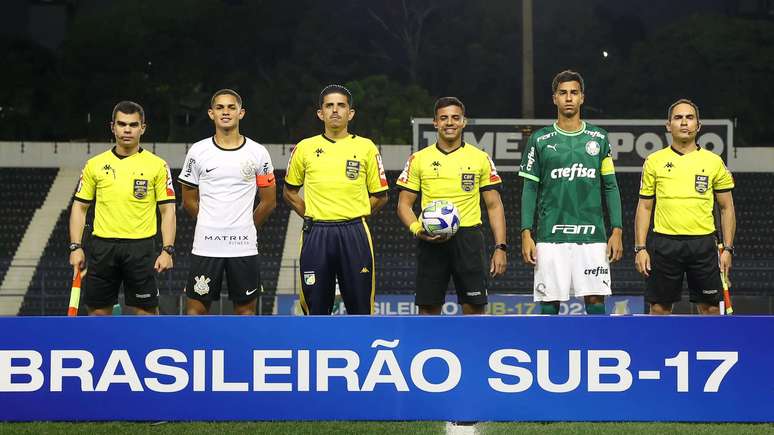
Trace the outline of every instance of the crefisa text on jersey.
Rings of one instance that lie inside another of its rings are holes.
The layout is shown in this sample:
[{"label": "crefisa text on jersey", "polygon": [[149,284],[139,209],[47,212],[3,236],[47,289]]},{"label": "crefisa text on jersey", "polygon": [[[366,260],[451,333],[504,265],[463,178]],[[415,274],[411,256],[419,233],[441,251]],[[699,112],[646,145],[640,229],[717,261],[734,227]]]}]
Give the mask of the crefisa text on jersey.
[{"label": "crefisa text on jersey", "polygon": [[[487,370],[463,376],[464,367],[461,358],[451,350],[435,348],[420,350],[412,355],[397,351],[400,340],[374,339],[368,352],[345,349],[308,350],[300,349],[257,349],[227,356],[225,350],[181,350],[169,348],[152,349],[146,353],[112,350],[106,360],[98,362],[90,351],[79,349],[54,350],[44,353],[34,350],[0,350],[0,393],[47,391],[104,392],[129,389],[134,392],[176,393],[185,390],[197,392],[326,392],[330,391],[371,392],[378,388],[380,393],[418,391],[443,394],[452,390],[462,383],[480,383],[499,393],[519,393],[538,390],[550,393],[565,393],[577,390],[591,392],[625,392],[639,379],[651,381],[660,379],[661,367],[648,367],[655,370],[636,370],[629,352],[621,349],[555,350],[506,348],[465,358],[485,358]],[[664,370],[676,370],[676,384],[667,387],[678,392],[688,391],[690,361],[719,361],[718,365],[705,381],[703,393],[715,393],[739,358],[738,351],[680,351],[674,356],[663,360]],[[560,383],[551,375],[551,364],[564,373]],[[250,361],[249,366],[228,367],[227,361]],[[253,353],[251,361],[245,358],[247,352]]]}]

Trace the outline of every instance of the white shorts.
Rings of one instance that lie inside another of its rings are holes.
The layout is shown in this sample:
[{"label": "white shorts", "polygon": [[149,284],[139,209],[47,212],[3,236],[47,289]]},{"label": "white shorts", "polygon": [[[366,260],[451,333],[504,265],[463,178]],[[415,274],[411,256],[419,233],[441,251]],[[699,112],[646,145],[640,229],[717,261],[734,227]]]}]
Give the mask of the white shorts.
[{"label": "white shorts", "polygon": [[567,301],[572,296],[579,297],[593,295],[611,295],[611,278],[610,267],[606,251],[607,247],[605,243],[578,244],[573,243],[537,243],[537,262],[534,273],[534,301]]}]

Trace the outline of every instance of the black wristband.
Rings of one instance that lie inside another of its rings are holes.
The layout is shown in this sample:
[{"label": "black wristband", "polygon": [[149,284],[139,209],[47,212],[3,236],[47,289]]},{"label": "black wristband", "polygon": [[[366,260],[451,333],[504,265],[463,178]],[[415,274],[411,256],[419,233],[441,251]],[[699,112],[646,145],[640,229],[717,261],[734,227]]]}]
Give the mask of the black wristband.
[{"label": "black wristband", "polygon": [[80,243],[73,242],[69,244],[68,248],[69,252],[73,252],[79,249],[82,249],[82,244]]},{"label": "black wristband", "polygon": [[503,243],[499,243],[501,244],[496,244],[494,247],[495,250],[499,249],[503,251],[507,252],[508,248],[507,244]]},{"label": "black wristband", "polygon": [[162,251],[163,251],[167,253],[171,256],[174,255],[175,251],[175,249],[173,245],[169,245],[162,247]]}]

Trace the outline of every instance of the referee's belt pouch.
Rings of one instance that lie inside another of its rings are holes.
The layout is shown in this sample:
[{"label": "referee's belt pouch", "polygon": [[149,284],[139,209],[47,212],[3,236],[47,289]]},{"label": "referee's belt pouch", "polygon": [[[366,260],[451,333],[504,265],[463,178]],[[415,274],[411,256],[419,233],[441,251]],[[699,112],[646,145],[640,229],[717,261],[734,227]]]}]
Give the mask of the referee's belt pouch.
[{"label": "referee's belt pouch", "polygon": [[305,233],[309,233],[313,225],[313,219],[310,217],[304,217],[302,231]]}]

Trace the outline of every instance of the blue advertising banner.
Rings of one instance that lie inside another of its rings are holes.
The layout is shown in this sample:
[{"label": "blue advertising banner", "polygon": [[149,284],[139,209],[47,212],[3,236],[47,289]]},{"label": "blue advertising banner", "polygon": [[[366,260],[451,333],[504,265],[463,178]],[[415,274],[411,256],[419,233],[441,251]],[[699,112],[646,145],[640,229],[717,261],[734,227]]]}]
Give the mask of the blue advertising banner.
[{"label": "blue advertising banner", "polygon": [[[519,315],[540,314],[540,307],[534,302],[532,294],[488,294],[487,314],[502,315]],[[407,294],[376,295],[374,315],[418,315],[418,309],[414,302],[414,296]],[[614,295],[605,298],[606,312],[614,314],[640,314],[644,312],[644,300],[643,296],[625,295]],[[303,315],[297,295],[276,295],[274,314],[287,315]],[[585,314],[585,307],[583,301],[578,298],[572,298],[565,302],[560,303],[559,315],[580,315]],[[457,302],[456,295],[447,295],[446,300],[442,308],[442,313],[446,315],[462,315],[461,309]],[[334,304],[333,315],[339,315],[347,314],[342,299],[337,296]]]},{"label": "blue advertising banner", "polygon": [[113,318],[0,318],[0,420],[410,420],[649,421],[774,421],[774,317],[624,316],[357,316],[145,317],[126,316]]}]

